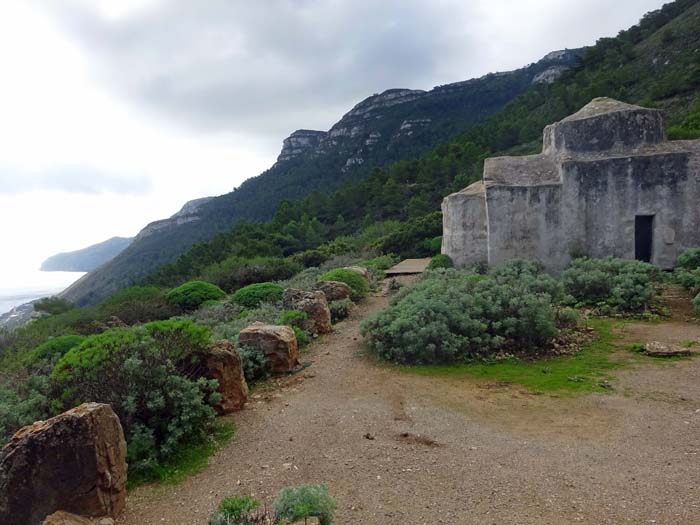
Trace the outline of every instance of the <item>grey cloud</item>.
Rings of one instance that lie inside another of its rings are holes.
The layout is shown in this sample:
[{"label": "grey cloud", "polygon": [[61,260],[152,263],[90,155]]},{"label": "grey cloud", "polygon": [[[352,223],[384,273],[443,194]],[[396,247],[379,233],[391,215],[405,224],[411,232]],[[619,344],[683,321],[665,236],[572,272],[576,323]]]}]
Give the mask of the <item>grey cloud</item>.
[{"label": "grey cloud", "polygon": [[[547,52],[565,46],[567,33],[577,32],[577,44],[592,43],[608,26],[621,29],[636,21],[646,10],[660,6],[663,0],[620,0],[611,8],[608,0],[551,3],[532,1],[532,18],[525,20],[508,19],[507,2],[452,0],[206,0],[163,0],[120,19],[103,18],[97,9],[68,0],[37,4],[50,10],[87,53],[105,84],[142,108],[199,130],[225,130],[278,139],[299,127],[327,127],[351,106],[372,93],[394,87],[427,88],[442,81],[455,81],[499,69],[504,62],[513,67],[538,59]],[[512,42],[511,31],[531,27],[531,39],[525,43]],[[501,40],[510,43],[500,64],[494,64],[493,50]],[[599,12],[609,12],[607,19],[599,21]]]},{"label": "grey cloud", "polygon": [[[392,87],[429,87],[439,64],[458,54],[462,58],[478,50],[475,40],[470,46],[470,28],[450,15],[456,8],[448,2],[415,0],[361,0],[324,2],[313,0],[273,0],[262,2],[215,0],[196,2],[189,0],[169,0],[123,19],[107,19],[81,5],[61,1],[53,12],[90,55],[106,83],[131,100],[200,129],[224,129],[260,134],[285,134],[298,127],[328,125],[353,104],[372,93]],[[443,36],[461,32],[459,41]]]},{"label": "grey cloud", "polygon": [[65,191],[70,193],[91,194],[95,195],[109,193],[132,195],[148,193],[151,188],[150,180],[143,176],[126,177],[87,166],[76,165],[68,166],[57,166],[41,171],[31,171],[11,166],[3,165],[0,169],[0,194],[16,194],[40,189]]}]

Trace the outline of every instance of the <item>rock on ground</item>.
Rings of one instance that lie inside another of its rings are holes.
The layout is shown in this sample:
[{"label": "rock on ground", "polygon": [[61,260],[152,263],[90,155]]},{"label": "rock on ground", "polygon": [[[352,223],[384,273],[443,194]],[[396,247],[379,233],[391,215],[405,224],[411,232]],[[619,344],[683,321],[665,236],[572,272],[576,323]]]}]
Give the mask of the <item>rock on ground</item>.
[{"label": "rock on ground", "polygon": [[310,333],[319,334],[324,334],[332,332],[331,316],[326,297],[323,291],[307,291],[295,289],[285,289],[283,297],[283,305],[285,309],[298,310],[305,312],[309,317],[303,322],[302,328]]},{"label": "rock on ground", "polygon": [[37,525],[50,514],[59,509],[85,516],[117,516],[125,507],[127,471],[125,438],[118,418],[108,404],[86,403],[46,421],[40,421],[19,430],[0,453],[0,522],[4,525]]},{"label": "rock on ground", "polygon": [[271,366],[271,371],[275,373],[282,373],[290,371],[299,364],[298,355],[298,345],[293,329],[287,326],[268,325],[257,322],[239,332],[239,344],[253,347],[264,353]]},{"label": "rock on ground", "polygon": [[91,519],[62,511],[58,511],[47,517],[42,523],[42,525],[114,525],[114,521],[112,518],[106,517]]},{"label": "rock on ground", "polygon": [[351,298],[352,289],[345,283],[337,281],[321,281],[316,284],[314,288],[324,293],[328,302],[329,302]]},{"label": "rock on ground", "polygon": [[666,357],[687,356],[691,355],[691,350],[671,343],[667,343],[656,341],[645,343],[645,354],[652,357]]},{"label": "rock on ground", "polygon": [[233,344],[228,341],[215,341],[210,347],[205,362],[208,378],[217,380],[219,384],[218,390],[222,397],[220,402],[214,407],[220,415],[243,409],[248,399],[248,387],[244,375],[241,357]]}]

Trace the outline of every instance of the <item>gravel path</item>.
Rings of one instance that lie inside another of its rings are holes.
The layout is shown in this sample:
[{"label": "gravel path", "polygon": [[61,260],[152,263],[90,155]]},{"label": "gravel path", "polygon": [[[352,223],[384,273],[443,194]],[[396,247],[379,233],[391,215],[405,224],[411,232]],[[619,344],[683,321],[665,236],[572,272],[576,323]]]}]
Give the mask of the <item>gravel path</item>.
[{"label": "gravel path", "polygon": [[[143,487],[129,494],[127,511],[119,525],[172,524],[207,524],[207,517],[223,496],[250,494],[270,503],[281,486],[303,483],[326,483],[338,503],[336,524],[510,524],[617,523],[700,524],[700,358],[632,368],[618,373],[613,393],[572,398],[533,395],[517,387],[459,379],[416,377],[374,363],[363,355],[358,323],[370,313],[385,307],[388,298],[374,295],[304,357],[314,364],[298,376],[276,381],[255,391],[250,407],[234,417],[239,430],[234,441],[212,459],[209,469],[175,487]],[[685,323],[683,336],[700,340],[700,326]]]}]

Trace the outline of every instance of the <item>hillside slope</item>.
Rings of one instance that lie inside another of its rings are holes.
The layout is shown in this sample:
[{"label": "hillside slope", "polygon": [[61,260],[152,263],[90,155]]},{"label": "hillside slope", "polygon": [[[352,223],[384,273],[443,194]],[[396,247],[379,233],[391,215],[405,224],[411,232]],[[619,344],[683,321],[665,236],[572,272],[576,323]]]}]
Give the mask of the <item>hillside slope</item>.
[{"label": "hillside slope", "polygon": [[298,130],[285,140],[280,156],[274,166],[259,176],[246,181],[231,193],[198,204],[194,209],[148,226],[139,234],[131,246],[109,263],[83,278],[65,292],[65,297],[78,304],[88,304],[96,301],[148,274],[158,266],[171,261],[193,244],[228,230],[239,220],[265,220],[271,218],[280,202],[290,199],[298,199],[314,191],[331,192],[346,182],[363,179],[373,167],[388,165],[396,161],[414,158],[496,113],[507,103],[536,83],[551,82],[579,60],[583,50],[566,50],[551,53],[538,62],[511,72],[490,74],[480,78],[437,87],[429,91],[393,89],[369,97],[358,104],[328,131]]},{"label": "hillside slope", "polygon": [[90,272],[115,257],[131,244],[133,238],[114,237],[105,241],[76,251],[60,253],[47,258],[41,265],[40,270],[47,271]]}]

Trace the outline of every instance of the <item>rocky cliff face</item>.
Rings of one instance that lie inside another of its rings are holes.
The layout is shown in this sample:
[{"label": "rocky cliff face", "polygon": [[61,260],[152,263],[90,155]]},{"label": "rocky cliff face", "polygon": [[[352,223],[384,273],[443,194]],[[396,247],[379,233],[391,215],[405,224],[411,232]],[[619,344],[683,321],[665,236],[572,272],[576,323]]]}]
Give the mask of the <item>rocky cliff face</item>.
[{"label": "rocky cliff face", "polygon": [[169,218],[152,222],[142,229],[135,239],[142,239],[160,230],[193,222],[200,220],[201,216],[198,212],[202,205],[210,201],[214,197],[205,197],[189,201],[176,213]]},{"label": "rocky cliff face", "polygon": [[284,140],[282,150],[278,156],[277,163],[293,159],[305,153],[312,153],[318,149],[321,143],[327,136],[327,132],[311,130],[297,130]]},{"label": "rocky cliff face", "polygon": [[170,262],[193,244],[228,230],[239,220],[265,220],[270,218],[281,201],[301,198],[313,191],[330,192],[349,181],[361,179],[374,167],[381,167],[397,161],[414,158],[496,113],[506,104],[529,88],[536,77],[553,67],[566,68],[576,63],[584,50],[566,50],[549,55],[540,61],[515,71],[489,74],[477,79],[439,86],[428,91],[408,89],[392,89],[370,96],[356,105],[327,131],[298,130],[284,140],[282,150],[274,166],[259,176],[246,181],[232,192],[212,199],[194,201],[173,217],[149,224],[127,249],[109,263],[84,277],[63,293],[67,299],[82,305],[100,300],[120,288],[136,282],[162,264]]},{"label": "rocky cliff face", "polygon": [[[492,73],[479,78],[435,87],[431,90],[392,89],[370,96],[356,105],[327,131],[298,130],[285,139],[275,167],[283,167],[285,162],[305,157],[312,159],[324,155],[341,156],[340,169],[346,173],[372,163],[376,157],[387,157],[386,153],[394,149],[401,149],[401,142],[407,142],[427,134],[442,137],[435,129],[462,120],[478,120],[489,113],[490,107],[499,106],[504,102],[496,93],[501,89],[506,98],[510,99],[515,93],[533,83],[552,83],[576,62],[581,55],[582,50],[560,50],[548,54],[542,60],[523,69],[508,72]],[[494,96],[486,101],[474,94],[484,91]],[[461,118],[456,115],[465,112],[470,114]]]}]

